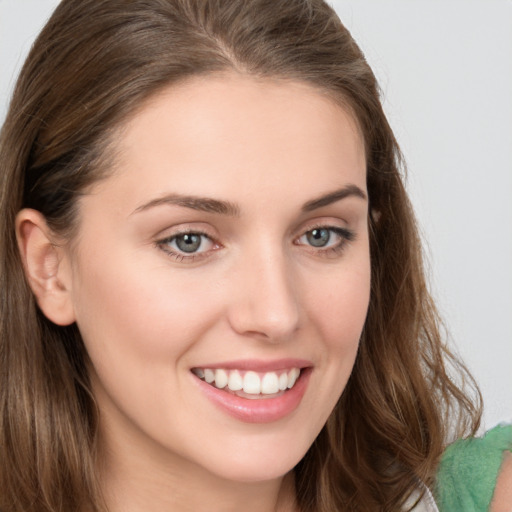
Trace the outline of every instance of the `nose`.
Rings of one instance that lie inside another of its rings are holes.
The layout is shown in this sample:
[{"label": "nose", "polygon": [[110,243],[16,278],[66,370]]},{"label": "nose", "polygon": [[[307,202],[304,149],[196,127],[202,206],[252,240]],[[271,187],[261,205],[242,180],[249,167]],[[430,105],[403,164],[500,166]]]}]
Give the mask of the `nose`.
[{"label": "nose", "polygon": [[299,299],[294,279],[292,266],[281,250],[257,250],[241,256],[238,265],[231,278],[233,284],[228,316],[232,328],[239,334],[258,338],[273,342],[280,342],[285,341],[291,337],[299,327],[300,314]]}]

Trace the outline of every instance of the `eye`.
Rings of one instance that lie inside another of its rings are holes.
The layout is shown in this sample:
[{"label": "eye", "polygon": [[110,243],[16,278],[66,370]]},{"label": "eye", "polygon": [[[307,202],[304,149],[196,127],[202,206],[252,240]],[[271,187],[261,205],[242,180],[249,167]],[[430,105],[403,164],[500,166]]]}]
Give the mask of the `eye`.
[{"label": "eye", "polygon": [[185,232],[173,235],[157,242],[157,245],[164,251],[180,260],[197,256],[202,255],[216,248],[216,244],[209,236],[204,233],[196,232]]},{"label": "eye", "polygon": [[298,238],[297,243],[300,245],[304,245],[323,250],[331,250],[335,251],[340,250],[344,247],[346,243],[355,239],[355,236],[353,232],[344,228],[336,227],[325,226],[321,227],[316,227],[306,232]]}]

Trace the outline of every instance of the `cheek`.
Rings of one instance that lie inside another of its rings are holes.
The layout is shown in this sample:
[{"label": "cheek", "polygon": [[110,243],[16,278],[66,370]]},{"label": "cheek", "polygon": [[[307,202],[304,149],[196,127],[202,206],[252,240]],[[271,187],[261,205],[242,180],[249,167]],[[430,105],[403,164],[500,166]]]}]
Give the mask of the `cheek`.
[{"label": "cheek", "polygon": [[[76,292],[77,323],[92,364],[91,375],[96,398],[106,418],[118,418],[117,410],[122,411],[133,423],[141,426],[144,431],[158,432],[177,422],[168,397],[187,394],[180,377],[186,364],[186,355],[219,316],[218,304],[207,287],[201,285],[204,279],[192,279],[182,273],[171,272],[165,264],[157,267],[146,264],[139,258],[128,259],[123,262],[112,255],[101,261],[91,259],[81,267],[81,275],[88,279],[80,279]],[[184,403],[183,412],[190,405]],[[142,267],[145,272],[137,272]]]},{"label": "cheek", "polygon": [[164,358],[171,362],[177,359],[201,333],[208,329],[218,315],[216,310],[218,302],[212,295],[216,290],[203,286],[203,279],[191,277],[182,272],[173,272],[164,263],[160,266],[148,265],[136,257],[123,261],[112,257],[99,261],[92,259],[82,266],[81,275],[88,278],[77,280],[79,284],[75,293],[75,307],[78,325],[92,359],[96,358],[99,364],[108,359],[118,367],[132,359],[134,364],[143,361],[148,364],[154,364]]},{"label": "cheek", "polygon": [[308,306],[313,322],[321,332],[321,337],[329,347],[330,352],[344,354],[348,351],[355,354],[367,314],[370,294],[370,268],[369,259],[363,257],[356,266],[348,266],[325,277],[322,286],[313,287],[314,292],[309,295]]},{"label": "cheek", "polygon": [[314,341],[316,359],[315,364],[319,371],[313,374],[314,382],[314,393],[308,397],[308,408],[315,411],[316,417],[312,428],[308,431],[310,438],[316,436],[329,417],[343,392],[350,376],[356,359],[361,334],[365,323],[369,301],[370,289],[370,269],[369,258],[363,253],[355,264],[342,265],[325,274],[317,274],[315,281],[308,281],[309,292],[305,306],[309,328],[309,342]]}]

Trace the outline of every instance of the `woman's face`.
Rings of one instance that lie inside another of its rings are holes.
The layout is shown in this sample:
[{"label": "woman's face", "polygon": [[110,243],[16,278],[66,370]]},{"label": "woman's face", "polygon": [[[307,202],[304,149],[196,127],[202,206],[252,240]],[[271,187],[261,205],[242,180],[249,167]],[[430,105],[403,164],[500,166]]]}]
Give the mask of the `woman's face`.
[{"label": "woman's face", "polygon": [[369,300],[370,276],[365,165],[363,142],[351,116],[318,91],[305,84],[228,75],[195,79],[164,91],[147,103],[117,134],[115,171],[80,200],[80,234],[69,252],[72,306],[92,363],[92,385],[101,413],[101,436],[109,456],[151,460],[153,464],[179,464],[181,471],[203,471],[237,481],[263,481],[284,475],[301,459],[327,420],[346,384],[353,366]]}]

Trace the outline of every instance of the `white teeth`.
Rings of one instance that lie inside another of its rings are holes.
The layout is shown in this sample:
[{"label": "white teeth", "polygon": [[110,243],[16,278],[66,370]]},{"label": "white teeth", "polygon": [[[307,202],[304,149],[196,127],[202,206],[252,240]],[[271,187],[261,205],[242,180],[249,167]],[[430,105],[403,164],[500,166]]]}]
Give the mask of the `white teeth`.
[{"label": "white teeth", "polygon": [[282,391],[287,389],[288,385],[288,377],[287,373],[282,373],[279,377],[279,390]]},{"label": "white teeth", "polygon": [[238,391],[242,389],[243,389],[243,380],[240,374],[237,370],[230,372],[229,376],[228,385],[229,389],[232,391]]},{"label": "white teeth", "polygon": [[243,381],[243,392],[251,394],[261,394],[261,381],[257,373],[250,371],[245,374]]},{"label": "white teeth", "polygon": [[205,369],[204,372],[204,378],[206,382],[210,384],[211,383],[215,380],[215,374],[213,370],[209,369]]},{"label": "white teeth", "polygon": [[292,388],[294,385],[300,373],[300,371],[296,368],[294,368],[290,370],[288,374],[288,388]]},{"label": "white teeth", "polygon": [[261,382],[261,394],[273,394],[279,392],[279,380],[276,373],[272,372],[270,373],[266,373],[263,378]]},{"label": "white teeth", "polygon": [[273,395],[291,388],[294,386],[300,374],[300,368],[293,368],[288,371],[259,373],[252,371],[227,370],[223,369],[195,368],[191,371],[198,377],[220,389],[226,388],[233,392],[242,391],[247,395],[255,395],[247,398],[256,398],[260,395]]},{"label": "white teeth", "polygon": [[215,386],[220,389],[223,389],[228,383],[228,376],[226,371],[222,369],[218,369],[216,370],[215,371]]}]

